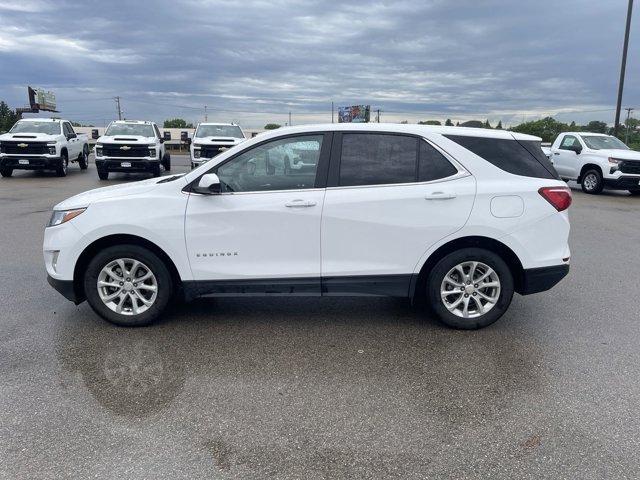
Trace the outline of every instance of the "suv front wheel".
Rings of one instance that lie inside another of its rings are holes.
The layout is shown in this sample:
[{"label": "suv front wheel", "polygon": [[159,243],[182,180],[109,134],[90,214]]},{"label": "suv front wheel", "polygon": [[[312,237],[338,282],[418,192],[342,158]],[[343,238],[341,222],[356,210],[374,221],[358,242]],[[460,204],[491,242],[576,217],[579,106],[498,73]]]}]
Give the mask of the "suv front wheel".
[{"label": "suv front wheel", "polygon": [[145,326],[156,320],[164,310],[172,294],[172,282],[170,274],[165,264],[156,254],[145,248],[135,245],[118,245],[101,250],[89,263],[84,278],[84,289],[88,302],[96,313],[108,321],[121,326]]},{"label": "suv front wheel", "polygon": [[440,260],[430,272],[427,283],[427,296],[431,307],[442,322],[451,327],[461,329],[476,329],[488,326],[498,320],[509,307],[514,291],[513,277],[509,268],[500,256],[488,250],[477,248],[467,248],[450,253]]}]

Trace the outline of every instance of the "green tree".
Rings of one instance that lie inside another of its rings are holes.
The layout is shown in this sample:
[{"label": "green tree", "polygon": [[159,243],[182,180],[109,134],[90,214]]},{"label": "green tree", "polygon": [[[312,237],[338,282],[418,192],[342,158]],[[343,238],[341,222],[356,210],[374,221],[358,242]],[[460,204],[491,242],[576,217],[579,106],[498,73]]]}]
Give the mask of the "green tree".
[{"label": "green tree", "polygon": [[9,107],[4,101],[0,101],[0,133],[6,132],[15,124],[18,119],[16,112]]},{"label": "green tree", "polygon": [[485,128],[485,123],[481,121],[477,120],[470,120],[459,124],[459,126],[463,127],[478,128]]},{"label": "green tree", "polygon": [[489,129],[493,129],[492,128],[488,119],[484,122],[483,128]]},{"label": "green tree", "polygon": [[550,116],[542,119],[534,121],[525,122],[510,129],[515,132],[528,134],[541,137],[543,142],[552,142],[560,133],[571,130],[569,126],[565,123],[559,122]]},{"label": "green tree", "polygon": [[445,126],[454,126],[453,121],[452,123],[451,119],[446,119],[445,124]]},{"label": "green tree", "polygon": [[495,128],[496,129],[498,130],[502,130],[503,128],[501,120],[500,120]]},{"label": "green tree", "polygon": [[273,123],[269,123],[264,126],[265,131],[266,130],[271,130],[280,128],[282,126],[279,124]]},{"label": "green tree", "polygon": [[194,128],[194,127],[192,123],[187,123],[185,119],[179,118],[176,118],[172,119],[168,119],[164,121],[163,128]]},{"label": "green tree", "polygon": [[418,124],[423,125],[441,125],[441,122],[437,120],[428,120],[426,121],[419,121]]},{"label": "green tree", "polygon": [[581,126],[581,130],[589,132],[598,133],[607,133],[608,131],[608,127],[606,123],[601,121],[591,121],[586,125],[582,127]]}]

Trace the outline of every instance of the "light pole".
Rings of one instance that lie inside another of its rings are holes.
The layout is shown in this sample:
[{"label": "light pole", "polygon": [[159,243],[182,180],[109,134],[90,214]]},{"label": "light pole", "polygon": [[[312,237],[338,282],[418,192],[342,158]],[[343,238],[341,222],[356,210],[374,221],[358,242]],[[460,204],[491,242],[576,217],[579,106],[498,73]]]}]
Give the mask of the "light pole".
[{"label": "light pole", "polygon": [[614,129],[614,134],[618,134],[621,109],[621,105],[623,92],[628,46],[631,18],[632,16],[633,0],[628,0],[628,7],[625,33],[621,66],[619,84],[617,102]]}]

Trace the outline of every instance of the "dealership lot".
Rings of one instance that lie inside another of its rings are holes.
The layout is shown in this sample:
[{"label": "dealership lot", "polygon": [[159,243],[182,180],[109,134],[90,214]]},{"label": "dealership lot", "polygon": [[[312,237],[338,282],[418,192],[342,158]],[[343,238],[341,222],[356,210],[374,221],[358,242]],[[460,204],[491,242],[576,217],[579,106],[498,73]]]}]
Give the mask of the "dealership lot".
[{"label": "dealership lot", "polygon": [[[87,172],[71,166],[67,178],[32,172],[16,172],[12,179],[0,179],[1,259],[0,291],[5,295],[0,321],[0,425],[3,441],[0,450],[0,476],[30,478],[149,478],[155,470],[173,478],[362,478],[448,476],[459,478],[638,478],[640,438],[640,358],[638,322],[640,200],[619,192],[587,197],[575,187],[571,215],[572,271],[552,291],[527,297],[516,296],[511,308],[498,323],[482,331],[467,332],[448,330],[402,300],[384,298],[275,298],[203,299],[173,308],[162,323],[145,329],[121,329],[103,322],[85,304],[75,307],[47,285],[41,255],[43,227],[54,204],[80,191],[144,177],[115,174],[106,182],[99,181],[92,161]],[[172,173],[188,171],[188,157],[172,155]]]}]

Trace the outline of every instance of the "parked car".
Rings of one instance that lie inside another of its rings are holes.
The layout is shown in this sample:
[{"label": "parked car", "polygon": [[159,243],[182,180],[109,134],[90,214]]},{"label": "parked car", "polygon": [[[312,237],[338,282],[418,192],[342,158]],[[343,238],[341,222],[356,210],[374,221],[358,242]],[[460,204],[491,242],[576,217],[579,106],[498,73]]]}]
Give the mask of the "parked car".
[{"label": "parked car", "polygon": [[18,120],[7,134],[0,135],[0,174],[4,177],[11,177],[14,170],[54,170],[58,176],[66,176],[69,162],[77,163],[83,171],[88,167],[89,148],[87,135],[76,134],[70,122],[63,119],[31,118]]},{"label": "parked car", "polygon": [[109,172],[151,173],[155,178],[161,175],[161,165],[168,172],[171,167],[170,154],[166,151],[163,138],[155,122],[145,121],[119,120],[110,123],[106,130],[104,135],[98,138],[95,147],[95,158],[99,179],[106,180],[109,176]]},{"label": "parked car", "polygon": [[191,164],[192,169],[197,167],[215,157],[222,152],[239,144],[247,140],[240,126],[231,123],[216,123],[204,122],[197,125],[194,135],[193,141],[190,146]]},{"label": "parked car", "polygon": [[[118,325],[145,325],[158,318],[177,291],[187,299],[199,296],[278,295],[386,295],[426,300],[440,320],[455,328],[474,329],[494,323],[508,308],[514,292],[524,295],[548,290],[568,274],[570,257],[568,242],[571,193],[542,152],[539,138],[505,131],[411,125],[333,124],[280,129],[254,138],[239,147],[223,153],[190,173],[94,190],[69,198],[55,207],[44,237],[44,257],[50,284],[76,304],[86,299],[98,315]],[[270,156],[281,151],[304,151],[305,169],[271,169]]]},{"label": "parked car", "polygon": [[633,151],[619,139],[609,135],[585,132],[567,132],[559,135],[552,144],[549,152],[549,156],[560,176],[567,181],[574,180],[581,185],[583,192],[590,194],[599,194],[605,188],[623,190],[627,190],[633,195],[640,195],[640,152]]}]

